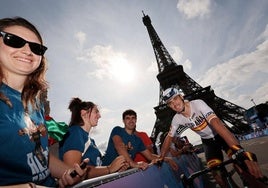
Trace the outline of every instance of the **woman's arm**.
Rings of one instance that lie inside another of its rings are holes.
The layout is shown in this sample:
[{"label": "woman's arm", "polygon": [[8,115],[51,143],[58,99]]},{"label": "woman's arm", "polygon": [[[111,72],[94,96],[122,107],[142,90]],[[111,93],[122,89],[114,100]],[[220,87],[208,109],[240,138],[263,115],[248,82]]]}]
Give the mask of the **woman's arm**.
[{"label": "woman's arm", "polygon": [[[66,164],[62,161],[60,160],[52,154],[50,152],[49,157],[49,168],[52,176],[60,180],[57,182],[59,183],[59,187],[64,187],[68,185],[73,185],[85,179],[87,170],[87,168],[85,169],[81,169],[81,166],[80,168],[79,163],[76,163],[71,166],[70,166]],[[77,175],[74,177],[71,176],[71,173],[75,170]],[[85,159],[84,162],[88,163],[89,159]]]},{"label": "woman's arm", "polygon": [[56,178],[61,178],[61,177],[64,173],[67,170],[73,167],[73,165],[67,165],[53,155],[54,154],[49,153],[49,168],[52,176]]}]

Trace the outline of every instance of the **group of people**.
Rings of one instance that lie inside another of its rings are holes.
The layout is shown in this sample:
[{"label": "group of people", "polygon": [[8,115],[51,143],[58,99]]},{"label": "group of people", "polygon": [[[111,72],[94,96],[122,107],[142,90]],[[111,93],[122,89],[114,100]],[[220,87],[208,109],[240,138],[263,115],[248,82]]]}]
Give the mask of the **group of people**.
[{"label": "group of people", "polygon": [[[190,128],[201,136],[207,159],[209,165],[217,163],[223,160],[221,150],[222,149],[229,153],[241,152],[245,157],[245,162],[249,172],[257,178],[263,176],[257,163],[255,155],[244,150],[236,139],[212,110],[202,100],[184,101],[181,93],[176,88],[169,88],[164,93],[164,98],[167,105],[176,112],[171,124],[170,130],[164,141],[160,155],[154,154],[150,140],[145,134],[136,130],[137,115],[135,111],[130,109],[123,112],[122,119],[125,127],[116,126],[112,129],[105,154],[103,157],[90,135],[90,130],[97,125],[101,116],[97,105],[89,101],[83,101],[79,98],[72,98],[69,105],[71,117],[68,130],[59,144],[59,158],[55,157],[49,150],[48,143],[48,133],[45,126],[43,93],[47,91],[48,85],[45,79],[45,73],[48,65],[44,56],[47,49],[43,44],[42,37],[34,25],[25,19],[20,17],[0,19],[0,122],[0,167],[0,186],[31,187],[39,186],[62,187],[73,185],[85,179],[122,171],[132,167],[144,169],[148,168],[148,163],[156,163],[160,161],[166,161],[174,170],[179,169],[177,165],[167,154],[178,126],[183,125]],[[216,179],[224,188],[224,182],[215,174]],[[83,162],[87,164],[86,168],[79,165]],[[141,156],[137,156],[138,152]]]},{"label": "group of people", "polygon": [[[129,109],[123,112],[122,119],[125,127],[117,126],[112,129],[108,144],[108,146],[104,156],[103,157],[90,133],[91,128],[96,127],[101,116],[97,105],[90,101],[83,101],[79,98],[73,98],[69,104],[69,108],[71,112],[71,118],[68,131],[59,143],[59,158],[70,166],[76,163],[80,163],[88,157],[90,160],[87,165],[88,171],[86,175],[86,179],[109,174],[111,173],[124,171],[129,168],[139,168],[144,170],[148,167],[148,163],[156,163],[161,160],[160,156],[154,154],[152,147],[152,142],[145,132],[138,132],[136,129],[137,115],[135,111],[131,109]],[[169,162],[175,169],[176,167],[170,157],[165,157],[165,161]]]}]

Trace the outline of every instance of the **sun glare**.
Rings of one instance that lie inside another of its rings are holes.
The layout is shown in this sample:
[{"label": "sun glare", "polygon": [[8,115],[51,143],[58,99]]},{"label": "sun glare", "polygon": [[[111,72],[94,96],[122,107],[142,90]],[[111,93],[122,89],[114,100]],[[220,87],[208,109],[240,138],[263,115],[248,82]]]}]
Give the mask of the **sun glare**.
[{"label": "sun glare", "polygon": [[111,72],[114,78],[120,82],[123,83],[129,83],[133,81],[135,76],[134,70],[132,66],[125,60],[121,58],[117,57],[116,60],[112,61],[111,64]]}]

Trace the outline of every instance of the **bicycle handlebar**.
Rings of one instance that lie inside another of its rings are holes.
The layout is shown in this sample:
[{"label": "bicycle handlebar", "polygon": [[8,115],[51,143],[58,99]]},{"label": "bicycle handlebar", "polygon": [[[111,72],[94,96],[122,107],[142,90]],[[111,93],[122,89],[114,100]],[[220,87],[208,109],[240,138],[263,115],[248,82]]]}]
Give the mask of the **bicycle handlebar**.
[{"label": "bicycle handlebar", "polygon": [[[180,177],[184,186],[187,185],[193,185],[193,180],[197,177],[201,175],[205,174],[212,171],[213,170],[219,170],[223,169],[226,165],[231,164],[231,163],[236,164],[244,170],[248,169],[247,168],[243,162],[239,161],[239,159],[236,154],[233,154],[231,158],[225,161],[224,161],[216,166],[210,167],[208,167],[202,170],[192,173],[190,176],[186,177],[185,174],[181,174],[181,176]],[[255,179],[260,182],[261,182],[266,185],[267,185],[268,180],[266,176],[265,176],[262,178]]]},{"label": "bicycle handlebar", "polygon": [[180,177],[183,182],[184,185],[191,185],[194,179],[199,176],[207,173],[213,171],[211,170],[216,170],[221,169],[225,166],[227,165],[235,162],[235,159],[231,158],[229,159],[225,161],[224,161],[218,165],[217,166],[209,167],[206,168],[202,170],[192,173],[190,176],[186,177],[185,174],[182,174],[181,177]]}]

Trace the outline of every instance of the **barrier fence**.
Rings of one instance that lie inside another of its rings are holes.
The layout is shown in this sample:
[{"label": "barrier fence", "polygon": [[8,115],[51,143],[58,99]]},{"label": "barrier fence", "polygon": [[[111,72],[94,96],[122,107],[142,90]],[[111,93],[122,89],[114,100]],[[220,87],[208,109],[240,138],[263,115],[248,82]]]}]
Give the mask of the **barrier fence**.
[{"label": "barrier fence", "polygon": [[[72,188],[89,188],[93,187],[106,188],[138,188],[136,187],[143,188],[143,187],[147,188],[151,187],[156,188],[183,188],[182,181],[181,183],[180,176],[181,174],[185,174],[187,176],[194,172],[202,169],[202,163],[198,157],[195,153],[193,154],[185,154],[178,158],[174,158],[180,169],[177,171],[172,170],[168,163],[164,162],[160,168],[156,165],[150,165],[148,169],[144,170],[136,169],[130,169],[124,172],[119,172],[99,177],[86,180],[80,183]],[[195,179],[194,183],[195,187],[204,188],[202,177],[200,177]]]}]

